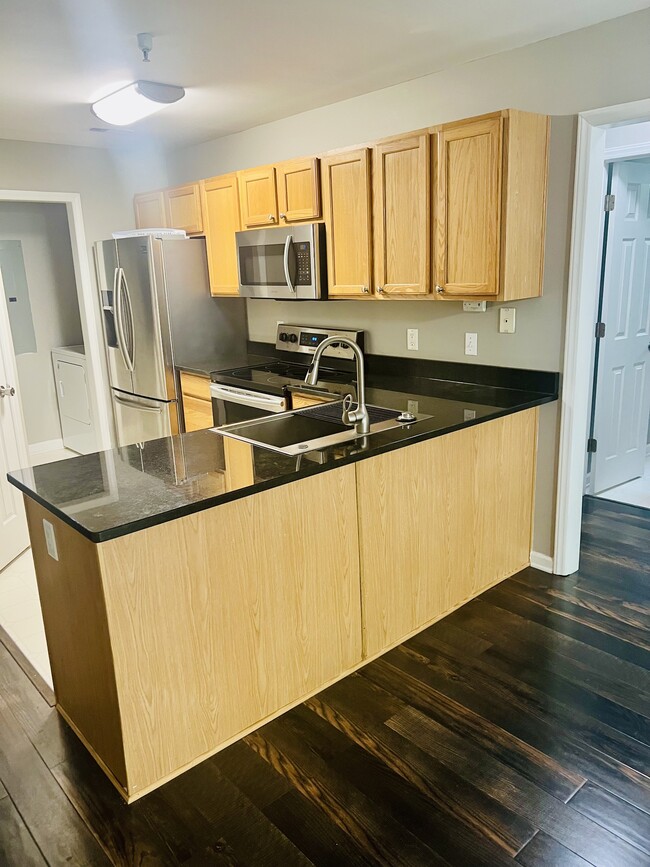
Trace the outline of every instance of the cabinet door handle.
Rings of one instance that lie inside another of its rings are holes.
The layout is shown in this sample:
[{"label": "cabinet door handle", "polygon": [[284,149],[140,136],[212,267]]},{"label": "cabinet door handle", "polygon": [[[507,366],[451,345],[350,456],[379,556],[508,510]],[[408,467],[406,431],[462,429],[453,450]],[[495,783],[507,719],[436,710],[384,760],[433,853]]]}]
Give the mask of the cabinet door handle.
[{"label": "cabinet door handle", "polygon": [[366,286],[362,286],[362,291],[364,294],[368,294],[369,292],[369,288]]},{"label": "cabinet door handle", "polygon": [[445,293],[444,292],[444,287],[440,286],[441,285],[436,284],[435,289],[436,293],[441,294]]},{"label": "cabinet door handle", "polygon": [[279,215],[282,220],[286,220],[286,214],[284,213],[280,213],[280,215]]},{"label": "cabinet door handle", "polygon": [[275,217],[273,214],[269,214],[268,217],[268,222],[275,222]]},{"label": "cabinet door handle", "polygon": [[378,285],[376,288],[376,292],[379,294],[382,294],[384,290],[384,287]]}]

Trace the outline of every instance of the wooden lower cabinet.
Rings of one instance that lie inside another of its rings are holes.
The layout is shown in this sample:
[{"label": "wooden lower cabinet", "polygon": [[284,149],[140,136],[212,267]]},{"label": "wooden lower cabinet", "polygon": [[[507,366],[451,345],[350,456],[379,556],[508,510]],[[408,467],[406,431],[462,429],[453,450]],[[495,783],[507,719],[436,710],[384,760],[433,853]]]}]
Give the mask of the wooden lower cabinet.
[{"label": "wooden lower cabinet", "polygon": [[364,640],[364,656],[370,657],[409,636],[530,563],[532,515],[537,426],[537,410],[533,408],[357,463],[357,473]]},{"label": "wooden lower cabinet", "polygon": [[[92,543],[27,496],[25,500],[58,707],[127,802],[135,800],[342,677],[529,563],[538,410],[531,409],[319,474],[99,544]],[[226,490],[252,483],[251,446],[230,440],[226,444]],[[59,560],[47,554],[43,521],[52,524]]]},{"label": "wooden lower cabinet", "polygon": [[181,390],[185,431],[194,431],[213,427],[214,423],[210,391],[210,378],[182,371],[180,375]]}]

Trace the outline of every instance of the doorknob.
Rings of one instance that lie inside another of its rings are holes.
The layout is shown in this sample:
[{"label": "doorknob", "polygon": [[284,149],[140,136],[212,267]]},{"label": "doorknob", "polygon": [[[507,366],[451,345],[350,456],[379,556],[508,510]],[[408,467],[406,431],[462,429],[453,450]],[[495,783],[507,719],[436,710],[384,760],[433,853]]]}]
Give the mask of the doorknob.
[{"label": "doorknob", "polygon": [[11,386],[0,386],[0,398],[5,397],[13,397],[15,394],[15,388]]}]

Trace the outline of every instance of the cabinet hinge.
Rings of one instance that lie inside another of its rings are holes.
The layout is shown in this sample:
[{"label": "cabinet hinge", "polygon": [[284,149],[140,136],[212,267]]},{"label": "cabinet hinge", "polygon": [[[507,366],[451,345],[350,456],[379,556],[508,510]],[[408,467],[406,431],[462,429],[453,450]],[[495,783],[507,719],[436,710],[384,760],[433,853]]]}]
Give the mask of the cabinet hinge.
[{"label": "cabinet hinge", "polygon": [[616,198],[614,194],[609,194],[605,196],[604,203],[604,211],[609,212],[613,211],[615,207],[615,198]]},{"label": "cabinet hinge", "polygon": [[603,322],[597,322],[596,325],[596,329],[595,334],[596,338],[604,338],[606,331],[606,324]]},{"label": "cabinet hinge", "polygon": [[587,453],[597,453],[597,440],[594,438],[589,438],[587,442]]}]

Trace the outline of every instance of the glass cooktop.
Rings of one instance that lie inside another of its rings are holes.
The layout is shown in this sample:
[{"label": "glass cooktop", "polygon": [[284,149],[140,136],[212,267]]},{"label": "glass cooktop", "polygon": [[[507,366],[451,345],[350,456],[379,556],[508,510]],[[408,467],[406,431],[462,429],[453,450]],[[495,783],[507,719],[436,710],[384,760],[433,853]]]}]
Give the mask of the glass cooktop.
[{"label": "glass cooktop", "polygon": [[[232,385],[239,384],[243,387],[255,386],[259,391],[262,387],[273,393],[288,386],[302,385],[309,365],[299,364],[293,364],[278,360],[251,366],[215,372],[212,378],[218,382],[226,382]],[[319,386],[324,387],[328,384],[333,385],[348,385],[354,381],[354,374],[349,372],[320,367]]]}]

